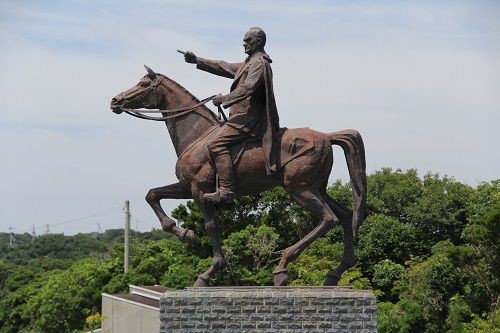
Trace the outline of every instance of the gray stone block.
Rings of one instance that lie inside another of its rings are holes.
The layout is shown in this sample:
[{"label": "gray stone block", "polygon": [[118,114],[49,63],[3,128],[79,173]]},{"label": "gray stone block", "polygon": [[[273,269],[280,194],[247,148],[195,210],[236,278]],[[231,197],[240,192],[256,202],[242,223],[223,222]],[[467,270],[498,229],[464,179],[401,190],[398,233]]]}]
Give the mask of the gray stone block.
[{"label": "gray stone block", "polygon": [[228,326],[227,325],[225,321],[212,321],[211,324],[211,328],[214,329],[224,329]]},{"label": "gray stone block", "polygon": [[185,321],[187,322],[182,322],[181,324],[181,328],[184,329],[191,329],[195,328],[196,324],[194,321]]},{"label": "gray stone block", "polygon": [[200,322],[196,323],[196,328],[202,329],[206,329],[210,328],[210,323],[207,321],[202,321],[204,322]]},{"label": "gray stone block", "polygon": [[257,322],[256,327],[258,329],[262,329],[260,330],[264,329],[271,328],[271,322]]},{"label": "gray stone block", "polygon": [[315,306],[303,306],[302,308],[302,312],[305,313],[317,313],[318,308]]},{"label": "gray stone block", "polygon": [[287,323],[282,321],[275,321],[271,323],[272,328],[277,329],[285,329],[287,327]]},{"label": "gray stone block", "polygon": [[256,325],[256,323],[254,322],[242,322],[241,325],[242,329],[255,329]]},{"label": "gray stone block", "polygon": [[309,322],[303,322],[302,324],[302,328],[308,330],[317,328],[317,323]]},{"label": "gray stone block", "polygon": [[261,305],[263,306],[257,306],[256,309],[257,313],[270,313],[271,311],[271,306],[267,306]]},{"label": "gray stone block", "polygon": [[293,321],[295,322],[289,322],[287,326],[290,329],[302,329],[302,324],[301,322],[297,322]]},{"label": "gray stone block", "polygon": [[228,322],[227,324],[227,328],[230,329],[232,329],[234,331],[235,329],[240,330],[241,328],[241,323],[239,322]]},{"label": "gray stone block", "polygon": [[260,321],[264,321],[266,319],[266,315],[264,314],[252,314],[247,318],[250,320],[256,322]]},{"label": "gray stone block", "polygon": [[330,322],[319,322],[317,325],[319,329],[328,329],[332,328],[332,323]]},{"label": "gray stone block", "polygon": [[160,333],[202,332],[206,333],[249,332],[269,333],[330,332],[343,332],[366,333],[376,332],[376,300],[372,292],[341,287],[214,287],[210,288],[189,288],[179,291],[167,291],[163,296],[160,302]]}]

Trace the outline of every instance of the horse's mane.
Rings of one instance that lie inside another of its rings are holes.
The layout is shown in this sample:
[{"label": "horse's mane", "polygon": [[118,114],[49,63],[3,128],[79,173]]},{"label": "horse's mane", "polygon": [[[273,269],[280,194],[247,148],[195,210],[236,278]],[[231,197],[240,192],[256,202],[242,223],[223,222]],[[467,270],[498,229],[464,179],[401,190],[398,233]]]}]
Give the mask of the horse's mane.
[{"label": "horse's mane", "polygon": [[[184,87],[176,81],[170,78],[163,74],[159,73],[156,75],[160,75],[164,78],[169,82],[173,84],[183,92],[185,93],[199,103],[201,101]],[[201,105],[200,107],[204,108],[210,115],[215,121],[214,125],[218,123],[218,119],[214,112],[209,108],[205,105]]]},{"label": "horse's mane", "polygon": [[158,74],[162,76],[170,82],[174,84],[174,85],[180,89],[185,93],[191,97],[198,102],[200,102],[200,100],[184,87],[181,85],[176,81],[170,78],[163,74],[157,73]]}]

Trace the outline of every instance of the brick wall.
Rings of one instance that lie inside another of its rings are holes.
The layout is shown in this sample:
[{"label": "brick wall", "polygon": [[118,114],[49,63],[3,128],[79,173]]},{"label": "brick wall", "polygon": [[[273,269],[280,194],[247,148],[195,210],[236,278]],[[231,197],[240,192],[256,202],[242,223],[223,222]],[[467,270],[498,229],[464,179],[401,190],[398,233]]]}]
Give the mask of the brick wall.
[{"label": "brick wall", "polygon": [[211,332],[260,332],[265,333],[318,332],[376,332],[376,299],[371,291],[360,290],[338,287],[211,287],[209,288],[189,288],[179,291],[168,291],[164,293],[160,302],[160,316],[161,324],[160,333],[173,333],[190,332],[194,333]]}]

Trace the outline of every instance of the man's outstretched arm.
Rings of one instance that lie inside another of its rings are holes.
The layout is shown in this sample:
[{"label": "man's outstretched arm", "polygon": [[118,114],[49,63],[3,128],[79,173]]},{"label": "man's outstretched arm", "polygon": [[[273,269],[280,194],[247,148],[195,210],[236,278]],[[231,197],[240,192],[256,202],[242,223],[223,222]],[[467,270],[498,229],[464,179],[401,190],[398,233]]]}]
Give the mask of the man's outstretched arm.
[{"label": "man's outstretched arm", "polygon": [[234,78],[238,69],[239,69],[242,63],[228,63],[224,61],[216,60],[210,60],[198,57],[191,51],[186,51],[184,54],[185,62],[192,63],[196,64],[198,69],[217,75],[229,78]]}]

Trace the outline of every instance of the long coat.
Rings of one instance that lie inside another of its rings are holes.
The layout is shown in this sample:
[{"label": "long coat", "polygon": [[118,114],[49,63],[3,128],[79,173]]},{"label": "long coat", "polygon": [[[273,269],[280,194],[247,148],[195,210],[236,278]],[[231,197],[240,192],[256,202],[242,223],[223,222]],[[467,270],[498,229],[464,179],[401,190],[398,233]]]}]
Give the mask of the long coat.
[{"label": "long coat", "polygon": [[233,79],[230,93],[224,96],[222,106],[230,109],[227,125],[231,126],[256,137],[261,140],[266,160],[266,169],[268,174],[277,170],[277,163],[274,152],[275,144],[279,130],[279,119],[273,90],[272,71],[270,64],[272,61],[265,52],[261,51],[253,54],[242,63],[228,63],[224,61],[197,58],[197,68],[217,75]]}]

